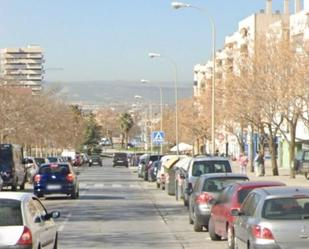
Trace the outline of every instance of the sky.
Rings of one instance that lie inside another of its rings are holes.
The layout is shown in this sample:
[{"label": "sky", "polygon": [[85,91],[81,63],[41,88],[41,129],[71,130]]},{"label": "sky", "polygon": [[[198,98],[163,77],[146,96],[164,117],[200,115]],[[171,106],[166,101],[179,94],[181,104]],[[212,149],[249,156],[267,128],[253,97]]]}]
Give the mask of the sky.
[{"label": "sky", "polygon": [[[155,82],[167,82],[173,80],[173,70],[168,61],[162,58],[150,59],[147,53],[154,52],[173,58],[178,67],[179,81],[192,84],[192,73],[194,64],[206,62],[211,55],[211,27],[207,17],[201,12],[191,9],[172,10],[170,0],[7,0],[0,0],[0,48],[9,47],[21,47],[30,44],[40,45],[44,50],[46,74],[44,78],[48,81],[138,81],[143,78]],[[218,49],[223,46],[225,36],[232,34],[237,28],[239,21],[265,7],[266,0],[192,0],[186,2],[206,9],[208,13],[214,18],[217,31],[216,44]],[[273,10],[282,10],[283,0],[273,0]],[[50,70],[53,68],[62,68],[62,70]]]}]

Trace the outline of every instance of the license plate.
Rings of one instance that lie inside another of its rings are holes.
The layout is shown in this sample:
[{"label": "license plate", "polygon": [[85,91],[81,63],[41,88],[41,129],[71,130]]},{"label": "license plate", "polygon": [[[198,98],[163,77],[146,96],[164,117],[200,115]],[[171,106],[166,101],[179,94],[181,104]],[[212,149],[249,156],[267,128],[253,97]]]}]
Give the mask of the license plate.
[{"label": "license plate", "polygon": [[61,189],[61,185],[47,185],[47,189],[50,190],[60,190]]},{"label": "license plate", "polygon": [[123,161],[119,160],[116,162],[123,163]]}]

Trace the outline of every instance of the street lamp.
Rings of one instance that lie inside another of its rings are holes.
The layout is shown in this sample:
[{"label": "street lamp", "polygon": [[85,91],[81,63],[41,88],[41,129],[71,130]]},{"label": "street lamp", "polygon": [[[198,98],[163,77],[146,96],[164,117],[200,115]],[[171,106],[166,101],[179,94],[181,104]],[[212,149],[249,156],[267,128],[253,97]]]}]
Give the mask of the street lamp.
[{"label": "street lamp", "polygon": [[[157,86],[159,90],[160,96],[160,131],[163,131],[163,102],[162,87],[158,85]],[[150,81],[145,79],[141,79],[141,83],[145,84],[149,84],[150,82]],[[161,143],[160,150],[161,155],[163,152],[163,144]]]},{"label": "street lamp", "polygon": [[212,105],[211,111],[212,115],[211,130],[211,139],[212,141],[211,146],[213,155],[215,152],[215,83],[216,57],[216,28],[214,20],[211,15],[209,15],[207,11],[204,9],[188,4],[180,2],[172,2],[171,5],[174,9],[187,8],[192,8],[202,12],[207,16],[211,24],[212,30],[212,43],[213,63],[213,67],[212,88],[212,96],[211,107]]},{"label": "street lamp", "polygon": [[178,89],[177,85],[178,77],[178,72],[177,65],[173,59],[167,56],[164,56],[158,53],[150,53],[147,55],[151,58],[163,58],[169,61],[172,66],[173,66],[174,72],[174,79],[175,97],[175,117],[176,141],[176,145],[177,155],[179,155],[179,140],[178,121]]}]

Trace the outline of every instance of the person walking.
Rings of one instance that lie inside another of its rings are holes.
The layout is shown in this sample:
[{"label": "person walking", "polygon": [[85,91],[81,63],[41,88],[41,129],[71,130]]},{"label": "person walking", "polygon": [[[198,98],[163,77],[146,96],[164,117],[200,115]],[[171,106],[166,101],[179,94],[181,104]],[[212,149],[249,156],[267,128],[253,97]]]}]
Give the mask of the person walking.
[{"label": "person walking", "polygon": [[239,159],[240,169],[240,173],[245,174],[246,174],[246,169],[249,161],[247,157],[247,156],[242,153],[241,152]]},{"label": "person walking", "polygon": [[256,158],[255,156],[254,163],[254,168],[255,174],[257,177],[262,176],[263,176],[264,159],[263,153],[261,151],[257,151]]}]

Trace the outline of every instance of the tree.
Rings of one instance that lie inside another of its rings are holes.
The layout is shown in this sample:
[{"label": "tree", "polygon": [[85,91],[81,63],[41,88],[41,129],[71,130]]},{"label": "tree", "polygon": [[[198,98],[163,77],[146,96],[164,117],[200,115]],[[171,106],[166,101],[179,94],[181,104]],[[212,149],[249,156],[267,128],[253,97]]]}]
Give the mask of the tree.
[{"label": "tree", "polygon": [[122,148],[124,147],[124,143],[125,143],[127,147],[128,141],[128,135],[130,131],[134,125],[134,122],[132,117],[129,113],[125,112],[126,113],[122,113],[119,118],[119,122],[122,136]]}]

